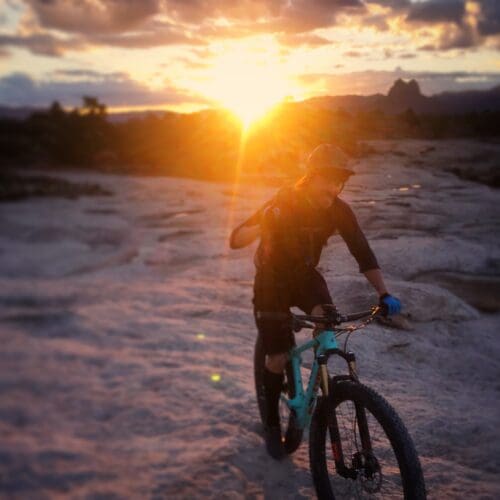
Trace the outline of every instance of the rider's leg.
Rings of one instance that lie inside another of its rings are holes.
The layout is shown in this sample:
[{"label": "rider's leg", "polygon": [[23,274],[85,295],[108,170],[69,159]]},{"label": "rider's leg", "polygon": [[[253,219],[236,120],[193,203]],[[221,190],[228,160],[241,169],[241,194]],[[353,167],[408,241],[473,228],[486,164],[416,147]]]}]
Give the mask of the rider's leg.
[{"label": "rider's leg", "polygon": [[274,426],[279,425],[280,420],[279,415],[279,400],[282,388],[284,377],[284,370],[288,356],[286,352],[271,354],[267,355],[264,372],[264,379],[267,413],[267,424],[270,426]]},{"label": "rider's leg", "polygon": [[266,401],[267,427],[273,427],[279,425],[279,400],[283,383],[288,350],[292,347],[294,341],[293,334],[290,326],[283,323],[281,319],[258,318],[256,312],[261,311],[288,313],[289,309],[288,289],[278,287],[274,276],[264,273],[257,273],[254,285],[254,295],[253,300],[256,325],[262,338],[264,350],[266,357],[263,373],[263,382]]},{"label": "rider's leg", "polygon": [[[267,411],[266,413],[268,426],[278,426],[280,422],[279,411],[279,401],[284,379],[284,366],[283,359],[286,358],[286,353],[279,353],[268,357],[263,375],[263,380],[265,389],[266,405]],[[271,363],[272,369],[269,368],[269,363]]]},{"label": "rider's leg", "polygon": [[266,368],[270,371],[278,374],[283,372],[285,368],[288,357],[288,352],[281,352],[283,353],[272,354],[268,354],[266,360]]}]

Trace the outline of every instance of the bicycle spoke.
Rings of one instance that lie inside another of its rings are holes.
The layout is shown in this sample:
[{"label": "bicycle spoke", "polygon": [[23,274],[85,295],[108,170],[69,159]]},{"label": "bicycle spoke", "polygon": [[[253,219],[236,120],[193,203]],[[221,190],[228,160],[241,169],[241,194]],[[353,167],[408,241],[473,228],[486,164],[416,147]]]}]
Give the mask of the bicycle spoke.
[{"label": "bicycle spoke", "polygon": [[[371,471],[366,464],[370,458],[364,449],[362,449],[354,402],[350,401],[345,401],[337,406],[336,411],[345,464],[347,467],[356,469],[358,473],[356,480],[343,478],[337,473],[331,452],[327,454],[327,466],[330,476],[332,488],[342,498],[376,499],[383,498],[403,498],[402,482],[398,463],[389,440],[380,424],[372,414],[365,408],[366,415],[373,454],[376,460],[375,471]],[[327,436],[327,446],[329,442],[329,436]]]}]

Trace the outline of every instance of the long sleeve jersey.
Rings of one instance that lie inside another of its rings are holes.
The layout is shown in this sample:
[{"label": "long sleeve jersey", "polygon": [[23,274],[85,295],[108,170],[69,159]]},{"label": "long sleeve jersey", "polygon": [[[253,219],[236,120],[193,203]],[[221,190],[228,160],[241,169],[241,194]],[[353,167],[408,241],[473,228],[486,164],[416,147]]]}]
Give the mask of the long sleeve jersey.
[{"label": "long sleeve jersey", "polygon": [[[348,203],[337,197],[329,208],[323,209],[312,205],[306,197],[303,189],[290,185],[282,188],[256,212],[236,228],[234,232],[242,226],[262,225],[261,239],[254,257],[254,263],[258,269],[271,269],[278,273],[298,273],[309,267],[316,267],[319,262],[322,250],[330,236],[338,232],[347,245],[350,252],[358,263],[360,272],[379,268],[376,257],[359,225],[355,215]],[[264,215],[268,207],[274,208],[271,223]]]}]

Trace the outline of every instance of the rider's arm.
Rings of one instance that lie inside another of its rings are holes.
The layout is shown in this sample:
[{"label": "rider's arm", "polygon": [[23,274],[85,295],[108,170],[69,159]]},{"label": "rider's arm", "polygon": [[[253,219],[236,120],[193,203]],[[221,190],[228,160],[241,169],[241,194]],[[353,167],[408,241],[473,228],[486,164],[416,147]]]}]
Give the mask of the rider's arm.
[{"label": "rider's arm", "polygon": [[267,202],[249,218],[235,228],[231,233],[229,240],[229,245],[231,249],[237,249],[245,247],[252,243],[257,238],[261,235],[261,227],[262,215],[265,209],[274,201],[272,199]]},{"label": "rider's arm", "polygon": [[255,225],[241,225],[232,232],[230,238],[229,243],[230,249],[236,249],[245,247],[252,243],[256,239],[260,236],[261,232],[261,228],[259,224]]},{"label": "rider's arm", "polygon": [[375,289],[378,293],[380,297],[381,296],[388,293],[387,289],[384,282],[381,270],[379,269],[370,269],[372,270],[365,271],[364,274],[366,278]]},{"label": "rider's arm", "polygon": [[338,225],[339,232],[347,244],[350,251],[357,261],[359,266],[359,270],[363,273],[368,281],[375,289],[380,297],[388,293],[383,277],[376,258],[364,234],[361,229],[353,211],[348,204],[338,199],[339,204],[338,217],[339,222]]},{"label": "rider's arm", "polygon": [[[341,199],[337,198],[335,206],[335,219],[337,228],[339,233],[346,243],[350,252],[356,260],[359,266],[359,270],[362,274],[372,270],[380,270],[377,260],[363,232],[360,227],[356,217],[349,205]],[[378,273],[370,273],[371,278]],[[381,285],[378,281],[376,285]],[[369,279],[370,283],[375,284]],[[373,279],[377,280],[377,276]]]}]

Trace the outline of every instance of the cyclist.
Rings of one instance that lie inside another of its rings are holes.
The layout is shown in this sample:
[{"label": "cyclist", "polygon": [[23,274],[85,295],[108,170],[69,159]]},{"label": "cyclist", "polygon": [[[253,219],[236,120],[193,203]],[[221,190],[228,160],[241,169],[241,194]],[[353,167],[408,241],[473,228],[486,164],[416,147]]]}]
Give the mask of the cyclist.
[{"label": "cyclist", "polygon": [[401,303],[397,298],[389,294],[376,258],[365,237],[350,206],[339,197],[345,183],[354,172],[348,167],[349,157],[339,148],[331,144],[320,144],[308,156],[305,175],[296,182],[284,186],[253,215],[234,229],[230,236],[229,244],[232,249],[245,247],[260,236],[260,242],[254,256],[256,271],[253,290],[253,305],[255,322],[262,338],[266,355],[264,374],[264,385],[267,409],[267,420],[264,430],[267,451],[274,458],[279,459],[285,456],[281,435],[279,411],[279,401],[289,349],[295,345],[294,333],[289,326],[278,320],[257,318],[256,311],[287,312],[291,306],[297,306],[307,314],[322,315],[322,304],[333,304],[326,282],[316,267],[320,259],[322,248],[332,234],[339,232],[359,265],[359,269],[378,293],[380,303],[387,305],[389,314],[398,314],[401,309]]}]

